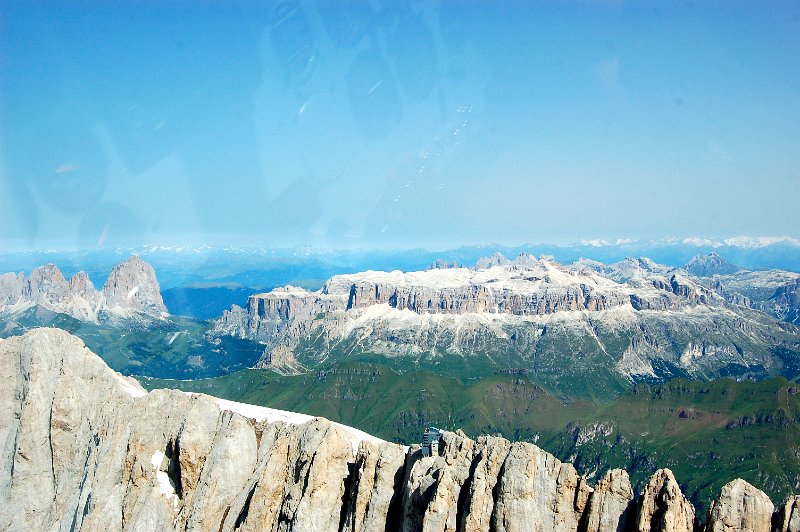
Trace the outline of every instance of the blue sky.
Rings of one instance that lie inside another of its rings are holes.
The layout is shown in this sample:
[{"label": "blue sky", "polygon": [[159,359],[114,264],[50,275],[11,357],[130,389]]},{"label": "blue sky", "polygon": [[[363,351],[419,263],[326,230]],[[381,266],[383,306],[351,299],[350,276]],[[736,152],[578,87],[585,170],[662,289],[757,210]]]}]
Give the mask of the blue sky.
[{"label": "blue sky", "polygon": [[800,234],[800,2],[347,2],[88,2],[0,2],[0,247],[90,247],[175,243],[382,248],[445,247],[484,242],[567,242],[581,239]]}]

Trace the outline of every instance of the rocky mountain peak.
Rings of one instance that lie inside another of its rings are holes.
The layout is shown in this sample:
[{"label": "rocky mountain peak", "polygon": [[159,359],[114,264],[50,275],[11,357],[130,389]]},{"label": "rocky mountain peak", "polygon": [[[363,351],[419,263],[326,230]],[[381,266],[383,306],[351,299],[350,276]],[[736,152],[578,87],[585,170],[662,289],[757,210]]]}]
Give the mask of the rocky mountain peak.
[{"label": "rocky mountain peak", "polygon": [[708,518],[708,525],[706,529],[710,532],[722,532],[730,530],[745,530],[755,532],[770,532],[772,528],[772,519],[775,509],[773,504],[767,495],[744,480],[740,479],[735,479],[724,486],[710,508]]},{"label": "rocky mountain peak", "polygon": [[23,296],[23,293],[25,289],[25,278],[23,273],[16,274],[8,272],[8,273],[0,274],[0,306],[12,305],[19,301]]},{"label": "rocky mountain peak", "polygon": [[666,530],[692,532],[695,528],[696,522],[694,507],[682,492],[679,485],[670,469],[660,469],[651,477],[642,494],[640,506],[637,518],[637,530]]},{"label": "rocky mountain peak", "polygon": [[139,312],[152,315],[160,315],[167,312],[160,293],[160,289],[153,267],[135,255],[113,268],[102,290],[105,297],[108,310],[115,314],[126,314],[132,312]]},{"label": "rocky mountain peak", "polygon": [[58,267],[53,264],[48,264],[36,268],[32,271],[28,280],[26,288],[26,295],[35,301],[40,301],[44,299],[58,299],[68,292],[69,288],[69,284]]},{"label": "rocky mountain peak", "polygon": [[438,258],[429,265],[428,268],[429,270],[438,269],[445,269],[458,268],[459,266],[456,261],[449,261],[445,259]]},{"label": "rocky mountain peak", "polygon": [[740,271],[741,268],[728,262],[715,252],[712,252],[706,255],[702,254],[694,256],[686,265],[684,269],[691,274],[702,277],[708,277],[716,275],[722,275],[731,274]]},{"label": "rocky mountain peak", "polygon": [[511,261],[500,252],[495,252],[492,256],[488,257],[482,257],[476,262],[475,269],[478,270],[488,269],[497,266],[509,265]]},{"label": "rocky mountain peak", "polygon": [[84,271],[80,271],[73,275],[69,282],[69,288],[71,292],[86,297],[93,296],[97,292],[93,284],[86,273]]},{"label": "rocky mountain peak", "polygon": [[537,258],[533,255],[525,252],[521,252],[512,262],[514,264],[520,266],[529,266],[527,267],[534,266],[537,262]]}]

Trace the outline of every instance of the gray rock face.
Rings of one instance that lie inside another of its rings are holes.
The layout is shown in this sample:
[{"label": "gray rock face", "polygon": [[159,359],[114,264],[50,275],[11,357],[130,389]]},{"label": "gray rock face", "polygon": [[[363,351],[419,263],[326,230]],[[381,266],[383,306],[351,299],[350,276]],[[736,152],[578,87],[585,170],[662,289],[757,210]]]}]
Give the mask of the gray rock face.
[{"label": "gray rock face", "polygon": [[5,273],[0,276],[0,307],[3,307],[13,305],[22,299],[25,287],[25,281],[23,273],[16,274],[12,273]]},{"label": "gray rock face", "polygon": [[597,483],[591,496],[588,513],[586,520],[586,532],[624,532],[629,529],[633,521],[635,507],[633,503],[634,496],[629,477],[626,471],[618,469],[612,469]]},{"label": "gray rock face", "polygon": [[160,293],[160,288],[153,268],[139,257],[135,255],[113,268],[103,287],[106,307],[110,313],[125,315],[131,313],[139,313],[156,316],[168,313]]},{"label": "gray rock face", "polygon": [[800,279],[795,279],[794,281],[778,288],[770,299],[764,305],[768,311],[777,316],[796,325],[800,324]]},{"label": "gray rock face", "polygon": [[526,531],[577,530],[581,515],[585,507],[586,497],[580,496],[578,492],[580,485],[577,474],[572,464],[563,464],[553,456],[526,442],[515,442],[511,446],[501,471],[496,488],[497,494],[491,521],[492,529],[500,531]]},{"label": "gray rock face", "polygon": [[489,257],[483,257],[478,260],[474,268],[478,270],[491,268],[495,266],[503,266],[507,265],[512,262],[502,254],[498,252]]},{"label": "gray rock face", "polygon": [[469,270],[464,268],[437,269],[421,272],[366,272],[359,274],[333,276],[317,293],[290,286],[251,296],[246,309],[235,306],[217,322],[216,332],[245,336],[278,345],[291,345],[294,339],[315,326],[314,321],[324,314],[337,313],[357,317],[367,309],[380,305],[399,311],[408,310],[418,315],[439,314],[458,316],[469,314],[500,316],[542,316],[563,312],[598,312],[611,309],[658,310],[673,310],[696,304],[722,303],[709,290],[675,274],[668,278],[658,276],[630,284],[619,284],[593,272],[573,271],[547,260],[538,261],[525,254],[513,262],[494,260],[487,262],[488,269]]},{"label": "gray rock face", "polygon": [[728,262],[715,252],[705,255],[696,255],[688,262],[684,269],[693,275],[704,277],[709,277],[715,275],[720,275],[731,274],[741,270],[741,268]]},{"label": "gray rock face", "polygon": [[466,532],[486,530],[490,528],[492,516],[494,512],[494,490],[500,477],[500,471],[507,458],[511,444],[501,437],[482,436],[477,439],[477,447],[473,457],[472,475],[468,490],[464,488],[466,496],[463,516],[461,520],[461,528]]},{"label": "gray rock face", "polygon": [[403,478],[406,454],[402,447],[390,445],[378,445],[362,440],[354,466],[354,473],[348,496],[348,504],[342,529],[346,532],[367,532],[372,530],[397,529],[401,521]]},{"label": "gray rock face", "polygon": [[673,473],[668,469],[660,469],[653,476],[647,484],[641,497],[636,525],[637,531],[693,532],[696,524],[695,511],[691,503],[682,493]]},{"label": "gray rock face", "polygon": [[753,271],[741,270],[734,273],[713,276],[702,280],[706,285],[729,301],[736,304],[751,307],[791,323],[800,324],[800,277],[799,273],[780,270],[771,270]]},{"label": "gray rock face", "polygon": [[766,494],[743,480],[736,479],[723,486],[720,493],[710,508],[707,528],[708,532],[731,532],[736,531],[769,532],[772,528],[772,518],[774,511],[774,505]]},{"label": "gray rock face", "polygon": [[101,291],[96,290],[85,272],[78,272],[68,282],[57,266],[50,264],[34,269],[27,280],[22,273],[17,274],[7,273],[0,276],[0,314],[14,314],[36,306],[55,312],[69,315],[82,321],[95,322],[101,319],[145,319],[158,318],[168,313],[160,294],[160,289],[152,267],[138,257],[134,256],[114,268]]},{"label": "gray rock face", "polygon": [[601,262],[587,259],[581,259],[572,264],[572,268],[578,271],[593,271],[622,284],[632,279],[640,279],[655,276],[668,276],[673,269],[666,266],[658,264],[646,257],[632,258],[630,257],[616,263],[610,264],[605,264]]},{"label": "gray rock face", "polygon": [[789,496],[777,513],[776,518],[773,522],[775,524],[774,529],[778,532],[800,532],[800,495]]},{"label": "gray rock face", "polygon": [[36,303],[53,304],[57,304],[66,296],[69,291],[70,286],[59,269],[53,264],[49,264],[37,268],[32,271],[24,290],[23,295]]},{"label": "gray rock face", "polygon": [[[533,445],[494,437],[467,438],[463,433],[444,432],[438,454],[423,456],[418,445],[407,449],[326,420],[170,390],[144,391],[136,381],[113,372],[77,338],[57,329],[34,329],[23,336],[0,340],[0,530],[342,530],[350,532],[381,530],[477,531],[482,530],[622,530],[628,524],[639,530],[692,530],[695,512],[668,470],[659,470],[649,482],[637,506],[625,471],[610,471],[592,490],[573,468]],[[773,504],[759,491],[740,480],[726,485],[710,511],[712,530],[769,530]],[[792,497],[774,518],[779,530],[797,530],[797,497]]]},{"label": "gray rock face", "polygon": [[[361,439],[378,440],[328,421],[220,401],[210,397],[163,389],[147,394],[136,382],[113,372],[77,338],[57,329],[36,329],[23,336],[0,341],[0,530],[86,529],[91,530],[232,530],[236,528],[266,530],[336,530],[339,526],[354,447]],[[396,461],[403,448],[382,442],[373,448]],[[386,494],[384,485],[374,489],[376,501]]]},{"label": "gray rock face", "polygon": [[429,530],[440,530],[455,531],[458,523],[458,503],[461,497],[461,491],[470,475],[470,467],[476,443],[461,433],[447,433],[443,438],[440,455],[424,457],[417,451],[409,455],[406,462],[406,476],[404,484],[403,514],[402,531]]}]

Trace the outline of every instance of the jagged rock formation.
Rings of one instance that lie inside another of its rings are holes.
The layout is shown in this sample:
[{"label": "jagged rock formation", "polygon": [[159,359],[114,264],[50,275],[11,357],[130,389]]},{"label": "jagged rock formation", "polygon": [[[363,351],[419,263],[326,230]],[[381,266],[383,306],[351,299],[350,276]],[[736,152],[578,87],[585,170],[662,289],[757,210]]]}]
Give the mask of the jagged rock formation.
[{"label": "jagged rock formation", "polygon": [[[6,530],[342,530],[355,532],[377,530],[509,530],[692,530],[695,513],[669,470],[657,471],[639,498],[635,500],[626,473],[612,470],[592,489],[574,468],[527,442],[511,443],[499,437],[468,438],[462,433],[445,432],[437,455],[423,456],[418,445],[407,449],[326,420],[170,390],[144,391],[137,382],[113,372],[77,338],[57,329],[39,329],[0,342],[0,528]],[[710,530],[722,525],[757,530],[774,517],[767,497],[740,480],[726,485],[710,512]],[[797,530],[797,497],[793,497],[774,515],[775,531]]]},{"label": "jagged rock formation", "polygon": [[733,273],[725,274],[715,274],[711,277],[697,279],[701,283],[718,293],[728,301],[735,304],[754,308],[790,323],[800,324],[800,273],[778,270],[750,271],[744,269]]},{"label": "jagged rock formation", "polygon": [[478,260],[475,266],[476,270],[488,269],[497,266],[503,266],[507,265],[511,263],[505,256],[498,252],[490,257],[484,257]]},{"label": "jagged rock formation", "polygon": [[295,358],[294,354],[291,350],[284,346],[279,345],[269,351],[264,353],[261,358],[255,366],[256,369],[263,369],[268,368],[273,370],[282,375],[294,375],[302,373],[305,369]]},{"label": "jagged rock formation", "polygon": [[710,509],[707,530],[711,532],[730,532],[744,530],[755,532],[770,532],[772,525],[772,519],[775,508],[773,504],[765,493],[741,479],[736,479],[723,486],[720,493],[713,503]]},{"label": "jagged rock formation", "polygon": [[709,277],[715,275],[722,275],[735,273],[743,269],[728,262],[715,252],[712,252],[706,255],[696,255],[687,263],[684,269],[692,275],[703,277]]},{"label": "jagged rock formation", "polygon": [[445,259],[440,258],[437,259],[429,265],[428,269],[443,269],[458,268],[459,266],[456,261],[448,261]]},{"label": "jagged rock formation", "polygon": [[766,302],[765,307],[775,315],[788,322],[800,325],[800,277],[792,282],[778,288],[770,299]]},{"label": "jagged rock formation", "polygon": [[[534,369],[546,377],[561,378],[566,367],[586,375],[596,367],[614,379],[645,380],[700,376],[707,378],[722,374],[722,368],[740,368],[740,377],[764,377],[800,362],[782,358],[775,353],[800,354],[800,330],[735,302],[681,270],[667,268],[647,259],[629,259],[610,266],[583,260],[568,267],[524,254],[511,261],[499,255],[480,261],[476,268],[440,268],[416,272],[368,272],[334,276],[316,293],[290,286],[251,296],[245,309],[235,305],[214,323],[213,334],[255,339],[265,344],[265,358],[292,360],[294,367],[307,367],[336,353],[368,352],[391,356],[486,355],[498,366]],[[584,354],[568,367],[563,362],[577,351]]]},{"label": "jagged rock formation", "polygon": [[632,522],[633,513],[635,509],[634,500],[634,494],[627,471],[617,469],[612,469],[597,483],[592,494],[585,525],[587,532],[625,532],[629,522]]},{"label": "jagged rock formation", "polygon": [[777,513],[773,521],[774,525],[774,530],[785,532],[800,532],[800,495],[789,496]]},{"label": "jagged rock formation", "polygon": [[691,503],[683,494],[672,472],[668,469],[659,469],[653,476],[647,484],[642,494],[636,524],[638,530],[658,530],[680,532],[692,532],[696,525],[695,512]]},{"label": "jagged rock formation", "polygon": [[160,293],[160,288],[153,268],[139,257],[135,255],[112,269],[103,288],[103,292],[109,312],[117,314],[134,313],[141,313],[151,315],[157,315],[167,312]]},{"label": "jagged rock formation", "polygon": [[36,306],[53,312],[66,314],[82,321],[95,322],[105,319],[148,319],[159,318],[167,314],[160,292],[160,288],[152,267],[137,256],[132,256],[113,269],[101,291],[96,290],[85,272],[79,271],[68,282],[57,266],[50,264],[34,269],[27,280],[23,274],[8,273],[0,275],[0,314],[17,314]]},{"label": "jagged rock formation", "polygon": [[661,265],[646,257],[633,258],[629,257],[619,262],[607,265],[601,262],[588,259],[580,259],[572,264],[572,269],[579,271],[587,270],[593,271],[617,282],[622,283],[634,278],[646,278],[654,276],[666,277],[674,270],[666,266]]}]

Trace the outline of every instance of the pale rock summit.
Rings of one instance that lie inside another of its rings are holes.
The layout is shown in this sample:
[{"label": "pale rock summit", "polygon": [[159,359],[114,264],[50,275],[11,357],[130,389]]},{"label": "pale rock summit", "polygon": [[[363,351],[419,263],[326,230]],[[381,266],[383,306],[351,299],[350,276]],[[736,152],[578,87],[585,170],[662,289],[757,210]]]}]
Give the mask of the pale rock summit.
[{"label": "pale rock summit", "polygon": [[772,528],[772,517],[775,509],[773,504],[767,495],[744,480],[736,479],[723,486],[720,493],[713,503],[709,511],[707,532],[729,532],[738,531],[761,532],[770,532]]},{"label": "pale rock summit", "polygon": [[459,266],[456,261],[449,261],[445,259],[438,258],[429,265],[428,269],[443,269],[458,268]]},{"label": "pale rock summit", "polygon": [[57,305],[67,296],[70,286],[60,270],[53,263],[33,269],[22,294],[35,303],[40,303],[46,305]]},{"label": "pale rock summit", "polygon": [[348,493],[348,504],[342,528],[343,532],[368,532],[374,530],[397,529],[401,521],[402,487],[406,455],[405,448],[393,445],[383,445],[367,441],[361,441],[354,465],[354,478]]},{"label": "pale rock summit", "polygon": [[586,521],[586,532],[626,532],[633,520],[635,507],[633,503],[634,494],[627,471],[618,469],[610,469],[596,485],[592,494]]},{"label": "pale rock summit", "polygon": [[657,530],[667,532],[693,532],[696,526],[695,511],[691,503],[683,494],[671,470],[667,469],[659,469],[653,476],[645,487],[641,497],[637,520],[637,530],[642,531]]},{"label": "pale rock summit", "polygon": [[106,306],[109,312],[121,315],[126,315],[134,313],[141,313],[149,315],[167,314],[167,310],[163,302],[160,292],[160,288],[153,268],[139,257],[135,255],[113,268],[103,288]]},{"label": "pale rock summit", "polygon": [[497,266],[502,266],[507,265],[512,262],[502,254],[497,252],[490,257],[483,257],[479,259],[475,265],[476,270],[488,269]]},{"label": "pale rock summit", "polygon": [[403,447],[382,442],[356,430],[324,420],[169,390],[146,392],[136,382],[112,371],[77,338],[57,329],[39,329],[0,342],[0,530],[86,529],[91,530],[232,530],[236,527],[263,530],[336,530],[339,526],[346,479],[360,442],[390,447],[403,454]]},{"label": "pale rock summit", "polygon": [[496,489],[497,496],[492,514],[491,528],[495,530],[511,532],[561,530],[577,530],[579,522],[588,498],[588,487],[578,476],[572,465],[563,463],[550,454],[527,442],[514,442],[511,446],[498,478]]},{"label": "pale rock summit", "polygon": [[404,496],[403,500],[402,531],[426,530],[442,530],[455,531],[458,524],[458,504],[461,490],[469,476],[472,459],[475,449],[475,442],[460,433],[444,433],[441,455],[421,456],[420,452],[409,453],[406,462],[406,475],[403,487]]},{"label": "pale rock summit", "polygon": [[462,529],[466,532],[475,532],[489,529],[494,511],[494,491],[500,477],[500,473],[510,450],[512,444],[503,438],[494,436],[480,436],[477,440],[477,446],[476,451],[473,455],[473,475],[467,492],[465,486],[466,498],[465,511],[461,523]]},{"label": "pale rock summit", "polygon": [[[328,420],[172,390],[145,391],[136,381],[114,372],[75,337],[57,329],[34,329],[21,336],[0,340],[0,530],[233,530],[370,532],[375,530],[432,531],[599,531],[638,530],[689,531],[695,526],[694,510],[668,469],[656,472],[639,498],[635,500],[626,472],[612,469],[592,489],[573,467],[529,443],[484,436],[474,441],[461,432],[444,432],[437,453],[425,457],[418,444],[406,449]],[[781,532],[798,530],[798,499],[794,495],[774,516],[769,498],[742,480],[730,482],[715,500],[710,515],[710,530],[769,530],[772,521]]]}]

